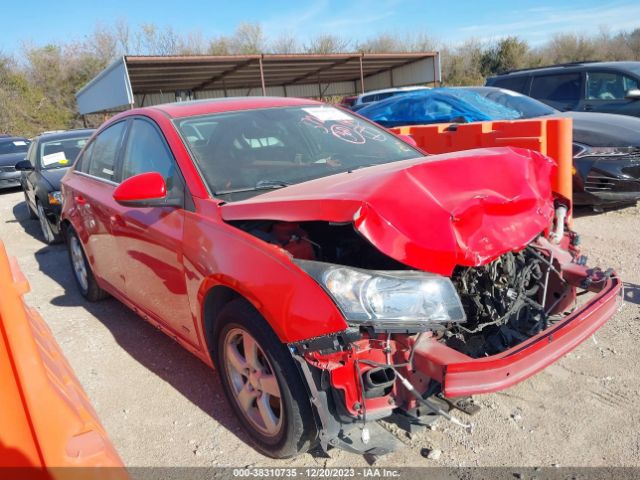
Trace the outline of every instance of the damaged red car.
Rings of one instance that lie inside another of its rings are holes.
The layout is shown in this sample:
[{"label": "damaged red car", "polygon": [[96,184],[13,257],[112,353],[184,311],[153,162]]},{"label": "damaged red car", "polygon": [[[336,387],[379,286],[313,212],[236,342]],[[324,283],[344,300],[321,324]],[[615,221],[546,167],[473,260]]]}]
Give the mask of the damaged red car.
[{"label": "damaged red car", "polygon": [[463,425],[452,407],[464,408],[466,396],[504,389],[543,369],[586,339],[617,311],[621,282],[612,271],[589,268],[578,251],[578,238],[566,221],[571,204],[550,191],[555,162],[539,153],[523,149],[495,148],[429,156],[408,142],[353,114],[311,100],[264,97],[189,102],[129,110],[108,121],[92,137],[64,179],[62,223],[76,280],[84,296],[93,301],[111,294],[217,370],[227,398],[259,450],[273,457],[290,457],[318,444],[378,455],[394,447],[390,434],[375,421],[384,418],[407,427],[440,415]]}]

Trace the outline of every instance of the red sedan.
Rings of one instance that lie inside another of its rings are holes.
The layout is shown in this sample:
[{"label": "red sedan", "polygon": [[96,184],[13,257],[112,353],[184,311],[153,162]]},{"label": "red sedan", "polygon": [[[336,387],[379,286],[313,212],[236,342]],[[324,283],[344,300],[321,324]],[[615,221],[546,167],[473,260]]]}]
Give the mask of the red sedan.
[{"label": "red sedan", "polygon": [[130,110],[111,119],[94,134],[63,181],[62,223],[74,273],[83,295],[92,301],[113,295],[218,371],[225,392],[240,420],[262,452],[275,457],[291,457],[318,443],[365,453],[382,453],[392,447],[374,420],[391,416],[405,425],[438,414],[462,424],[448,412],[450,405],[434,398],[438,393],[449,399],[506,388],[539,371],[579,344],[616,312],[621,282],[613,272],[587,268],[577,250],[577,235],[566,226],[567,200],[555,197],[548,182],[555,168],[553,161],[537,152],[503,147],[427,157],[408,142],[355,115],[308,99],[246,98],[181,103]]}]

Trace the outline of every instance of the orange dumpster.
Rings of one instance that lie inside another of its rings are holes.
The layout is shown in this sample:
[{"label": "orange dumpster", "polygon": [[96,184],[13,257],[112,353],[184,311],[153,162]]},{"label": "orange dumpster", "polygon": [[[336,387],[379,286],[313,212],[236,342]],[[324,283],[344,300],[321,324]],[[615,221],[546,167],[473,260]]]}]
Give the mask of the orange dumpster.
[{"label": "orange dumpster", "polygon": [[[127,479],[127,474],[122,463],[81,386],[47,325],[36,311],[25,304],[22,297],[30,288],[15,262],[8,259],[4,246],[0,241],[0,478],[80,478],[110,478]],[[60,467],[86,467],[81,469],[58,468]],[[94,467],[112,467],[107,469]]]},{"label": "orange dumpster", "polygon": [[552,180],[552,187],[555,192],[570,200],[572,199],[572,120],[568,118],[547,118],[541,119],[483,122],[464,124],[439,124],[396,127],[389,130],[395,133],[412,136],[420,148],[432,155],[476,148],[504,146],[520,147],[538,151],[556,160],[558,167],[556,175]]}]

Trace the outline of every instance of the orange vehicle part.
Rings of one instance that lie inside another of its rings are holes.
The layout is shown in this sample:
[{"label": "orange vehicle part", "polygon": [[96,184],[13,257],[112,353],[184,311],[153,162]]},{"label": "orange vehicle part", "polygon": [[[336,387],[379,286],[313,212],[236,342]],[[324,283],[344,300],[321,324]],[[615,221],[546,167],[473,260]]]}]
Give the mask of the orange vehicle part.
[{"label": "orange vehicle part", "polygon": [[4,475],[12,470],[11,478],[70,478],[71,469],[56,467],[116,467],[107,469],[82,468],[82,478],[129,478],[116,452],[81,386],[47,325],[37,311],[24,303],[22,296],[29,291],[29,285],[15,262],[8,259],[4,245],[0,241],[0,478],[9,478]]},{"label": "orange vehicle part", "polygon": [[389,129],[395,133],[412,136],[420,148],[431,154],[438,154],[477,148],[504,146],[520,147],[538,151],[556,160],[558,167],[556,176],[552,180],[553,191],[570,200],[572,199],[572,118],[550,118],[548,119],[481,122],[465,124],[444,124],[405,126]]}]

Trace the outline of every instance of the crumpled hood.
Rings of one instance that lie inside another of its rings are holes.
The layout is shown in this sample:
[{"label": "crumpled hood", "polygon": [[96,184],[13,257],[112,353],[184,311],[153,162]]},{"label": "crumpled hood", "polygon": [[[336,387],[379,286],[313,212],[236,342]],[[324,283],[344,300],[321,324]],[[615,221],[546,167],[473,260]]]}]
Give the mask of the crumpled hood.
[{"label": "crumpled hood", "polygon": [[359,233],[386,255],[414,268],[450,276],[455,266],[480,266],[509,251],[523,248],[538,234],[549,227],[554,214],[550,178],[555,166],[552,160],[539,153],[523,149],[491,148],[464,151],[387,164],[334,175],[277,190],[242,201],[226,204],[220,208],[225,221],[261,219],[288,221],[313,221],[352,222]]}]

